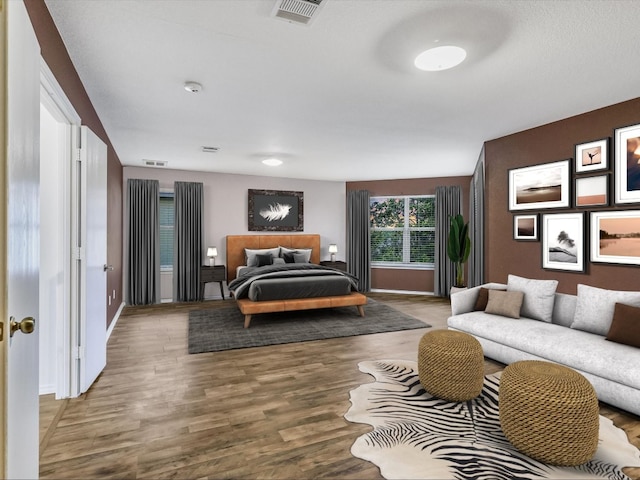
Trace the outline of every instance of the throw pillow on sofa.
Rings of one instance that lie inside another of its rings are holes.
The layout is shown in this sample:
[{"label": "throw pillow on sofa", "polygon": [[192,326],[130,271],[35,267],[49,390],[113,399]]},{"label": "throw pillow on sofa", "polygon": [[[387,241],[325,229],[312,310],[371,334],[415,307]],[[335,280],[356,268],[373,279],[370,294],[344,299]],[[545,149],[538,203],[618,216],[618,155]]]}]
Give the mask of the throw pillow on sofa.
[{"label": "throw pillow on sofa", "polygon": [[520,318],[520,314],[523,303],[524,293],[517,291],[510,291],[490,290],[488,293],[488,299],[487,306],[485,310],[486,313],[494,314],[512,318]]},{"label": "throw pillow on sofa", "polygon": [[[473,309],[475,311],[483,311],[487,308],[488,298],[490,288],[480,287],[475,305]],[[507,289],[501,288],[497,288],[497,290],[505,291]]]},{"label": "throw pillow on sofa", "polygon": [[614,342],[628,345],[640,348],[640,308],[620,303],[616,303],[614,309],[614,314],[611,326],[607,334],[606,339]]},{"label": "throw pillow on sofa", "polygon": [[571,328],[601,335],[606,336],[611,326],[614,314],[615,304],[620,303],[633,306],[640,307],[640,292],[607,290],[582,284],[578,284],[577,289],[577,303],[573,322]]},{"label": "throw pillow on sofa", "polygon": [[556,290],[558,284],[558,280],[538,280],[526,278],[508,274],[507,291],[519,291],[523,293],[524,297],[522,307],[520,314],[525,317],[536,320],[540,320],[549,323],[552,321],[552,317]]}]

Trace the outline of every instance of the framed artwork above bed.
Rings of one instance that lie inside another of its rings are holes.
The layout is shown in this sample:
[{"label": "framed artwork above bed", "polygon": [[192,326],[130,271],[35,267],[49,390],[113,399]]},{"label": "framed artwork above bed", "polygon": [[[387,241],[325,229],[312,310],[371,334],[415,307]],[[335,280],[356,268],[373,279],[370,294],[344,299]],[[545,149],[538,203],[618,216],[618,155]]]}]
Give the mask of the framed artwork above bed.
[{"label": "framed artwork above bed", "polygon": [[262,190],[248,189],[248,231],[303,231],[303,192],[270,190]]}]

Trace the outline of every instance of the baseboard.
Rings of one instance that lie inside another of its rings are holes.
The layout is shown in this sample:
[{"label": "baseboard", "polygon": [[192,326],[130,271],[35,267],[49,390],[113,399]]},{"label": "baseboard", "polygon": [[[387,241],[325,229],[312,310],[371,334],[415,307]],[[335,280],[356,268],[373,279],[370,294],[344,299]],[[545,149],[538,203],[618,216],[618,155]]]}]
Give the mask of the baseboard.
[{"label": "baseboard", "polygon": [[53,384],[49,385],[40,385],[39,388],[39,395],[55,394],[55,386],[56,385]]},{"label": "baseboard", "polygon": [[434,296],[434,292],[414,291],[396,290],[376,289],[372,289],[371,292],[378,293],[389,293],[398,294],[417,295]]},{"label": "baseboard", "polygon": [[114,329],[117,322],[122,311],[125,306],[125,302],[122,302],[117,311],[113,319],[108,328],[106,336],[106,339],[107,343],[113,330]]}]

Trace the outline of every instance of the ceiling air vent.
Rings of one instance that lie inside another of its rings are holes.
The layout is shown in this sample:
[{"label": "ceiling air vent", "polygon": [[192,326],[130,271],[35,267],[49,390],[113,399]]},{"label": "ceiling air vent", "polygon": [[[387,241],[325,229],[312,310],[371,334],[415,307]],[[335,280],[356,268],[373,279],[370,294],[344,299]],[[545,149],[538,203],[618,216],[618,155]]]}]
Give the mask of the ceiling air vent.
[{"label": "ceiling air vent", "polygon": [[327,0],[278,0],[271,16],[294,23],[306,25],[310,24],[312,20],[317,14],[321,3]]},{"label": "ceiling air vent", "polygon": [[202,149],[203,152],[208,153],[214,153],[218,152],[220,148],[219,147],[207,146],[203,146]]},{"label": "ceiling air vent", "polygon": [[166,161],[147,160],[143,160],[143,162],[146,166],[155,167],[164,167],[166,166],[168,162]]}]

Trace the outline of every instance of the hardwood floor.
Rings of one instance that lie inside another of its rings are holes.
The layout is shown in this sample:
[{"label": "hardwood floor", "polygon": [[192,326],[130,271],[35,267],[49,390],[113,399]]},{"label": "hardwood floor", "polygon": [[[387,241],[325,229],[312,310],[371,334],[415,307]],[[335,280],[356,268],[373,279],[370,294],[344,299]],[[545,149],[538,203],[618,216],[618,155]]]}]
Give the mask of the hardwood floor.
[{"label": "hardwood floor", "polygon": [[[419,340],[426,329],[191,355],[187,354],[187,320],[189,310],[232,305],[230,300],[189,304],[126,308],[109,340],[107,367],[89,391],[79,398],[56,402],[51,396],[41,397],[41,435],[40,474],[42,479],[149,478],[214,479],[218,478],[295,479],[313,478],[382,479],[377,468],[370,463],[350,456],[350,448],[356,437],[370,430],[369,426],[347,422],[343,417],[350,405],[348,391],[373,379],[359,372],[357,365],[362,360],[389,359],[415,359]],[[445,328],[450,309],[448,301],[428,296],[370,294],[376,299],[431,324],[433,328]],[[633,444],[640,447],[640,418],[603,405],[600,412],[625,430]],[[501,370],[504,366],[487,360],[484,367],[487,373]],[[633,479],[640,479],[639,468],[626,471]]]}]

